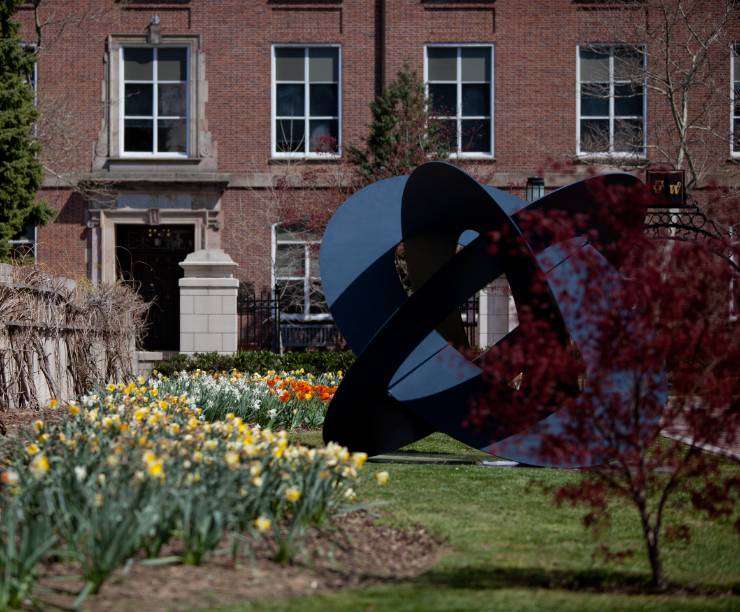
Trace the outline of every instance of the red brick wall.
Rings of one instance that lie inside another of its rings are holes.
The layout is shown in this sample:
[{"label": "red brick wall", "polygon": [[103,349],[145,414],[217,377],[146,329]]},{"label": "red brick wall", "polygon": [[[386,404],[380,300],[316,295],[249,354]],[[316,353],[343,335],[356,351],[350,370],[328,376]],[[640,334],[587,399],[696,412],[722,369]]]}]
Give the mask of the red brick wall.
[{"label": "red brick wall", "polygon": [[[56,14],[87,15],[89,19],[45,32],[45,46],[39,57],[39,95],[64,111],[68,141],[49,153],[62,173],[83,175],[91,170],[93,147],[105,115],[101,98],[107,35],[125,33],[144,34],[151,17],[159,14],[164,34],[200,34],[209,92],[205,118],[218,152],[218,172],[230,174],[234,184],[250,183],[258,173],[280,172],[284,166],[270,161],[270,131],[271,45],[278,43],[336,43],[342,46],[343,141],[345,146],[360,143],[370,119],[368,105],[377,90],[378,59],[387,84],[405,62],[423,74],[424,44],[477,42],[495,45],[495,160],[469,165],[500,187],[521,187],[528,175],[544,173],[549,187],[559,180],[547,161],[574,162],[576,130],[576,45],[580,42],[608,42],[613,24],[645,18],[643,11],[583,10],[583,4],[570,1],[426,2],[418,0],[346,0],[333,2],[245,0],[194,0],[180,4],[141,3],[126,6],[112,0],[57,0],[42,3]],[[223,212],[222,245],[240,265],[239,276],[262,286],[270,283],[270,226],[278,220],[268,198],[252,188],[228,186],[220,200]],[[53,270],[73,277],[87,274],[85,206],[80,197],[63,190],[48,190],[42,195],[60,212],[54,221],[40,231],[39,260]],[[728,146],[729,101],[718,113],[720,139],[710,145],[711,163],[725,170],[738,167],[727,164]],[[666,109],[649,96],[648,123],[667,120]],[[30,10],[20,11],[26,40],[34,40]],[[715,64],[729,91],[729,53]],[[740,24],[735,20],[731,37],[740,41]],[[381,6],[384,14],[384,39],[379,28]],[[310,167],[333,169],[331,162]],[[382,46],[384,56],[375,57]]]}]

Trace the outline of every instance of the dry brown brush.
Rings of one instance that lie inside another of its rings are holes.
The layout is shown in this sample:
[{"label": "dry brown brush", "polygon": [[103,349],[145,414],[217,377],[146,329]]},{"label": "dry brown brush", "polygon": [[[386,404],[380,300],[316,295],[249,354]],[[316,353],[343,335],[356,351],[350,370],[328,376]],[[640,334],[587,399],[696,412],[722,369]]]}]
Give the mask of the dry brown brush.
[{"label": "dry brown brush", "polygon": [[37,267],[2,265],[0,269],[0,410],[37,408],[50,398],[63,398],[84,393],[106,381],[124,379],[134,375],[135,351],[141,338],[147,306],[133,290],[121,284],[95,285],[52,276]]}]

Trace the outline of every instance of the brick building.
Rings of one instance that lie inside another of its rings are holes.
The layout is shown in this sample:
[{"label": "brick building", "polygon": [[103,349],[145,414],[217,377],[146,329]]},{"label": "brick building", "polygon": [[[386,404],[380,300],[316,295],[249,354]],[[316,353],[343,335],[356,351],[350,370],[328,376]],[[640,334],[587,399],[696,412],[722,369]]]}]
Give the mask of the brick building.
[{"label": "brick building", "polygon": [[[254,292],[275,287],[299,300],[293,318],[322,319],[315,236],[281,226],[285,198],[299,211],[303,201],[323,199],[321,188],[276,190],[280,177],[307,168],[328,186],[345,163],[347,147],[361,142],[370,121],[369,103],[406,63],[424,77],[432,97],[432,111],[449,129],[450,146],[463,166],[499,187],[523,190],[528,176],[541,175],[548,190],[574,178],[548,166],[549,158],[573,164],[576,176],[597,167],[626,167],[642,173],[649,161],[663,161],[662,147],[672,145],[662,126],[671,119],[663,98],[633,78],[662,41],[634,39],[634,31],[648,31],[655,16],[644,2],[488,0],[43,0],[37,9],[43,26],[38,40],[32,2],[18,12],[26,42],[39,45],[36,84],[43,117],[39,125],[48,171],[41,196],[59,212],[52,222],[27,235],[34,241],[37,261],[56,273],[108,282],[123,274],[137,281],[146,297],[158,296],[159,322],[149,339],[151,349],[177,349],[177,333],[164,324],[178,319],[177,264],[192,250],[222,247],[239,266],[236,273]],[[732,92],[740,88],[740,19],[730,10],[722,44],[713,46],[712,83],[694,86],[691,113],[712,108],[712,133],[702,148],[703,180],[733,183],[740,154],[740,104],[732,105]],[[707,3],[707,23],[722,13],[723,2]]]}]

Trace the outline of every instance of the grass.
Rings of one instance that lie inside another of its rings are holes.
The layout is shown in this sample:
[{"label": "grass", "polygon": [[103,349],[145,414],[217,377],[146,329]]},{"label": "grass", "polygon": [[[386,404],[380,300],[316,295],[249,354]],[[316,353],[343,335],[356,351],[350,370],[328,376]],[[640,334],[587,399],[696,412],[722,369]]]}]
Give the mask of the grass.
[{"label": "grass", "polygon": [[[689,543],[664,545],[665,572],[673,587],[665,594],[649,594],[644,586],[650,574],[636,516],[630,506],[618,508],[609,526],[597,541],[581,526],[581,510],[554,507],[540,485],[556,485],[578,477],[575,472],[540,469],[485,468],[478,466],[367,464],[363,478],[368,481],[362,489],[367,497],[388,502],[382,519],[400,526],[421,524],[446,543],[449,553],[418,578],[300,599],[241,605],[222,609],[232,612],[251,610],[267,611],[372,610],[430,611],[453,610],[660,610],[740,610],[740,539],[729,524],[719,524],[693,512],[687,504],[677,504],[667,519],[691,524],[693,537]],[[419,452],[463,452],[457,442],[438,437],[421,441],[410,449]],[[619,564],[592,556],[599,543],[616,550],[632,549],[636,553]],[[374,472],[388,470],[392,481],[382,489],[371,483]]]}]

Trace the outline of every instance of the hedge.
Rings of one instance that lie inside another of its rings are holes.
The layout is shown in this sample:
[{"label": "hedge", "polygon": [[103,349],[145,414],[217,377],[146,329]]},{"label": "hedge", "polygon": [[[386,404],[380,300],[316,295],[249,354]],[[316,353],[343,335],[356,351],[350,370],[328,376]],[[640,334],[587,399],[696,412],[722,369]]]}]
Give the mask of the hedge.
[{"label": "hedge", "polygon": [[193,356],[177,355],[165,361],[160,362],[154,367],[161,373],[168,376],[180,371],[192,371],[198,369],[210,372],[227,371],[234,369],[245,372],[256,372],[263,373],[269,370],[286,371],[303,369],[307,372],[318,374],[326,372],[346,371],[354,361],[355,357],[351,351],[293,351],[280,354],[269,351],[246,351],[231,355],[223,355],[216,353],[197,353]]}]

